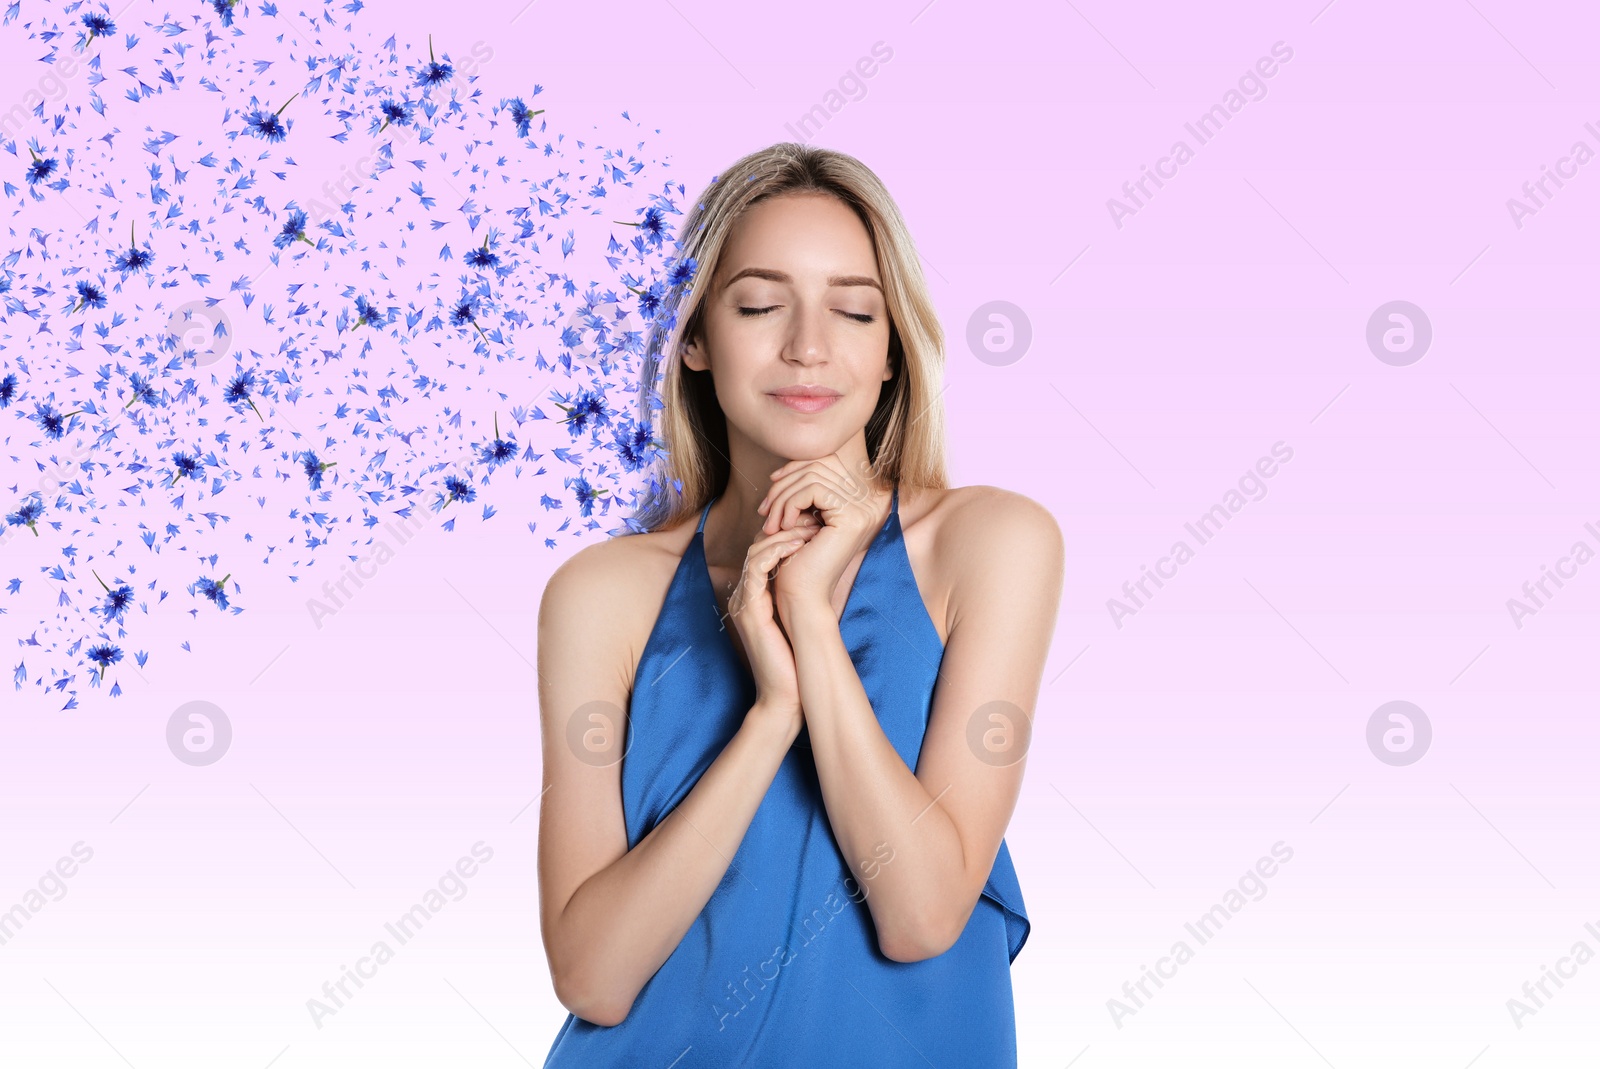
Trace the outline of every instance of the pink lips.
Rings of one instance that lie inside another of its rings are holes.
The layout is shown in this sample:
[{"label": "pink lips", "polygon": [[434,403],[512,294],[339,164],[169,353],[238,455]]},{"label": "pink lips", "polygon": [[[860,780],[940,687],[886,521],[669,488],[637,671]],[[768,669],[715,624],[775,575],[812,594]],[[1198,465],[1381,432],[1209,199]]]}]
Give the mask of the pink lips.
[{"label": "pink lips", "polygon": [[769,392],[769,396],[793,410],[810,413],[822,411],[840,399],[842,395],[837,392],[821,386],[792,386]]}]

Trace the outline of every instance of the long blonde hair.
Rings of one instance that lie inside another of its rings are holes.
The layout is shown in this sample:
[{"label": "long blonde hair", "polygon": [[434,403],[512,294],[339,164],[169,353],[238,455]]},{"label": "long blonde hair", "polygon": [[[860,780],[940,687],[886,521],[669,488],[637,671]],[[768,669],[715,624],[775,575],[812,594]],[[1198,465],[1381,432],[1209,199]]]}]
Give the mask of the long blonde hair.
[{"label": "long blonde hair", "polygon": [[[857,212],[872,239],[890,321],[889,361],[894,376],[882,385],[879,401],[864,430],[873,478],[909,485],[945,489],[944,420],[940,383],[944,360],[944,335],[927,288],[913,241],[897,206],[878,176],[856,158],[838,151],[786,141],[747,155],[712,180],[683,224],[678,241],[678,262],[695,261],[693,278],[674,287],[664,296],[642,362],[640,424],[660,423],[658,436],[666,450],[656,463],[640,508],[627,522],[637,532],[672,527],[710,501],[731,476],[726,419],[716,399],[709,372],[686,368],[682,361],[682,342],[700,336],[705,299],[730,232],[742,213],[760,201],[785,194],[811,192],[832,195]],[[654,390],[658,370],[663,377],[659,395]]]}]

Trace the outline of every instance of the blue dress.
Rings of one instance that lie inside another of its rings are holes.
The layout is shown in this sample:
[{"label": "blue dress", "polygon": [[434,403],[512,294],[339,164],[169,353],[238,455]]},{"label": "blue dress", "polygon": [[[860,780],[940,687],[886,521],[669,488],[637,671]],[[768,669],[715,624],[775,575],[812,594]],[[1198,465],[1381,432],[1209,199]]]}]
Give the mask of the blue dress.
[{"label": "blue dress", "polygon": [[[569,1015],[544,1062],[546,1069],[781,1067],[1003,1067],[1017,1064],[1010,968],[1031,928],[1011,858],[1004,841],[963,933],[946,953],[919,962],[899,963],[881,954],[866,899],[873,887],[860,868],[848,865],[831,830],[805,729],[783,760],[722,880],[673,953],[642,988],[624,1022],[606,1028]],[[755,683],[725,632],[704,556],[703,529],[710,503],[677,567],[637,668],[629,715],[630,746],[622,762],[621,781],[628,847],[634,847],[683,800],[737,730],[756,696]],[[842,638],[883,730],[907,766],[915,771],[944,648],[916,585],[899,522],[897,485],[888,517],[874,538],[854,579],[840,624]]]}]

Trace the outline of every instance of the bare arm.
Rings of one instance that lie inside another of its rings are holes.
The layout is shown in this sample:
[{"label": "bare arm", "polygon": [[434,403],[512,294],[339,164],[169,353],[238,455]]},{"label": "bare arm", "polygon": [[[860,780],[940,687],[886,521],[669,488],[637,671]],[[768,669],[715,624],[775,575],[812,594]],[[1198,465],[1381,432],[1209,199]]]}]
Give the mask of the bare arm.
[{"label": "bare arm", "polygon": [[915,774],[884,735],[844,644],[831,605],[809,599],[786,604],[780,589],[780,609],[795,649],[803,707],[830,825],[852,868],[871,858],[880,843],[892,850],[893,864],[876,869],[867,901],[884,955],[898,961],[915,961],[941,954],[960,938],[992,867],[1021,787],[1024,754],[1062,586],[1064,553],[1059,529],[1047,511],[1020,495],[985,490],[985,496],[951,517],[940,534],[941,545],[963,547],[951,601],[953,621]]},{"label": "bare arm", "polygon": [[[539,886],[542,935],[557,997],[574,1014],[597,1025],[616,1025],[626,1018],[638,993],[672,953],[723,878],[802,721],[760,697],[738,731],[680,804],[629,851],[621,797],[621,758],[627,735],[623,718],[629,699],[627,640],[611,622],[625,613],[635,577],[612,545],[583,550],[553,575],[540,603],[538,659],[544,787],[539,834]],[[570,744],[569,724],[577,718],[579,745]]]}]

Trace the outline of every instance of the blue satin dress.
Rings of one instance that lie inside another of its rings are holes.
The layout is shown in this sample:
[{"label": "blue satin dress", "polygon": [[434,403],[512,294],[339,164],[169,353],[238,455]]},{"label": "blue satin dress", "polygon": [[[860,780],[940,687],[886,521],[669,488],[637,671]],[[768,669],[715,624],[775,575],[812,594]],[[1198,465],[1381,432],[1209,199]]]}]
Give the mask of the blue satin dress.
[{"label": "blue satin dress", "polygon": [[[776,774],[722,880],[673,953],[643,987],[624,1022],[606,1028],[569,1015],[544,1062],[546,1069],[694,1069],[871,1066],[875,1069],[1016,1066],[1017,1058],[1010,968],[1031,928],[1009,852],[1004,841],[962,936],[945,953],[919,962],[899,963],[880,953],[868,905],[872,882],[845,860],[830,825],[804,728]],[[704,556],[703,532],[708,506],[676,570],[637,669],[621,783],[630,850],[681,802],[735,733],[756,697],[755,684],[725,631]],[[840,624],[841,636],[885,735],[908,766],[915,770],[944,647],[922,601],[902,538],[896,486],[889,514],[858,568]]]}]

